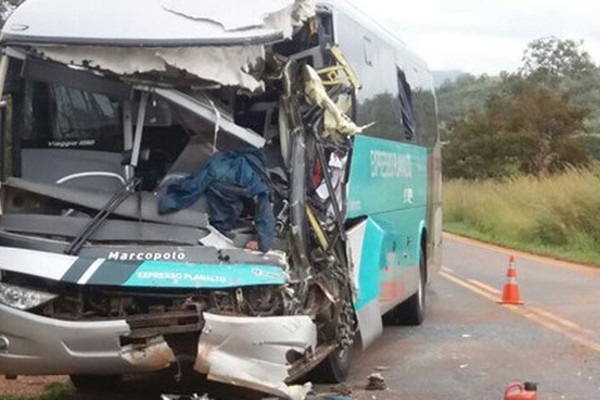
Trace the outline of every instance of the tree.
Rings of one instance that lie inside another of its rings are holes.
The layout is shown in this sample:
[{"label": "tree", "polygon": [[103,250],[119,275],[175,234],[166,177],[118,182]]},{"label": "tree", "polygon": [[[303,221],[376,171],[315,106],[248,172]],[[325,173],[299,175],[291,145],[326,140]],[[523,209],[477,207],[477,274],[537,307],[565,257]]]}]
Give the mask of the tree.
[{"label": "tree", "polygon": [[511,161],[507,150],[509,143],[508,136],[499,132],[494,125],[493,121],[481,112],[472,110],[461,120],[454,120],[448,126],[443,153],[444,177],[451,178],[480,179],[505,177],[514,173],[518,170],[517,163],[513,160]]},{"label": "tree", "polygon": [[472,111],[465,117],[450,124],[449,129],[448,140],[443,152],[445,173],[448,178],[480,179],[505,177],[518,173],[541,175],[562,169],[569,165],[580,165],[589,162],[590,156],[578,134],[584,131],[584,122],[586,111],[571,104],[568,95],[559,96],[543,86],[527,80],[518,81],[513,77],[505,91],[491,96],[483,112]]},{"label": "tree", "polygon": [[600,133],[600,93],[597,88],[600,80],[600,69],[591,61],[591,57],[583,48],[583,41],[563,40],[554,37],[538,39],[530,43],[524,53],[522,66],[520,70],[520,76],[544,85],[557,92],[570,94],[573,103],[590,111],[586,123],[589,131],[595,134]]},{"label": "tree", "polygon": [[582,49],[583,41],[577,41],[569,39],[559,39],[552,36],[549,37],[537,39],[529,43],[523,54],[522,60],[523,64],[519,71],[523,76],[541,79],[546,79],[563,78],[568,77],[574,79],[584,76],[594,71],[596,67],[592,61],[589,53]]}]

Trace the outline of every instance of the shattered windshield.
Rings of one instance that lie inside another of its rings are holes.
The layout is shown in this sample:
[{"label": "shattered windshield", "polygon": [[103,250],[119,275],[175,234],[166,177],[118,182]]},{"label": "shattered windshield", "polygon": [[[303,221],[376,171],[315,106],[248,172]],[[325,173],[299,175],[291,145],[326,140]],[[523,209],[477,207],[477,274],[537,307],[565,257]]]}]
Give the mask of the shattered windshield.
[{"label": "shattered windshield", "polygon": [[117,152],[123,150],[123,141],[121,115],[121,107],[119,101],[104,95],[59,85],[36,82],[27,82],[25,86],[22,113],[22,130],[23,148],[75,148]]}]

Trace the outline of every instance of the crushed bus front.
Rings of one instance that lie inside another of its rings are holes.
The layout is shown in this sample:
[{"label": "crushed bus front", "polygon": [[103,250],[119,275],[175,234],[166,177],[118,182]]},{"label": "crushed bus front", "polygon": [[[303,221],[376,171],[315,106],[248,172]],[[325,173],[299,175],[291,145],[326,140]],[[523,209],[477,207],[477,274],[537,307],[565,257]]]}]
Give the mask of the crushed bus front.
[{"label": "crushed bus front", "polygon": [[[343,228],[337,196],[342,192],[342,181],[335,182],[335,196],[328,196],[319,204],[310,204],[306,194],[306,118],[321,126],[326,111],[329,132],[336,132],[338,151],[319,145],[323,155],[347,153],[347,135],[359,130],[328,95],[318,74],[296,54],[319,51],[324,25],[320,28],[316,4],[305,0],[273,2],[249,7],[232,19],[228,9],[201,10],[194,2],[151,2],[142,16],[130,2],[111,1],[100,8],[63,1],[48,8],[44,1],[29,0],[16,10],[3,29],[3,87],[14,121],[9,131],[18,145],[3,166],[0,231],[0,374],[70,374],[76,384],[88,378],[153,371],[187,364],[210,379],[292,398],[302,398],[308,389],[291,384],[334,352],[352,345],[355,328],[349,267],[342,242],[333,239],[313,250],[311,235],[327,236],[324,226]],[[226,175],[233,164],[221,164],[206,173],[213,179],[184,206],[164,212],[167,196],[178,207],[189,179],[208,180],[196,171],[220,158],[235,157],[237,173]],[[260,152],[258,170],[250,158],[249,148]],[[237,209],[231,210],[229,198],[243,189],[246,194],[234,200]],[[337,85],[347,93],[353,85],[346,78]],[[72,7],[78,7],[78,21],[63,11]],[[322,181],[332,183],[329,168],[323,167]],[[102,15],[124,21],[106,26]],[[266,191],[266,204],[251,206]],[[268,188],[256,196],[256,182]],[[230,222],[216,221],[224,213]]]},{"label": "crushed bus front", "polygon": [[0,370],[14,375],[51,374],[95,375],[157,371],[176,363],[193,363],[194,369],[212,379],[285,396],[293,391],[283,383],[293,373],[293,360],[317,356],[317,326],[310,316],[292,313],[293,295],[289,282],[289,268],[282,254],[251,253],[241,250],[194,252],[179,248],[154,247],[151,251],[139,249],[123,249],[77,257],[29,249],[2,247],[0,255],[3,277],[0,287],[1,342],[5,344],[0,357]]},{"label": "crushed bus front", "polygon": [[403,306],[415,323],[422,322],[425,286],[431,267],[439,267],[441,208],[439,201],[439,152],[432,81],[426,66],[386,32],[343,1],[288,0],[247,2],[224,0],[209,5],[191,0],[106,1],[96,4],[72,0],[26,0],[5,23],[1,36],[0,176],[0,375],[69,374],[78,388],[119,375],[173,369],[178,374],[187,366],[213,380],[251,388],[289,399],[303,399],[309,388],[293,383],[317,366],[326,380],[344,380],[357,334],[365,348],[382,333],[382,315]]}]

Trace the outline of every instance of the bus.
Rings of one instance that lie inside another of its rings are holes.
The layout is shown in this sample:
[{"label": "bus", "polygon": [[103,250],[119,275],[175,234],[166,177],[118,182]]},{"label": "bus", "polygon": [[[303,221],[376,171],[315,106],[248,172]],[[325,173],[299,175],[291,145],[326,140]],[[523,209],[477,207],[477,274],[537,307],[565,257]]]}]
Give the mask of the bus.
[{"label": "bus", "polygon": [[283,0],[264,2],[213,1],[209,6],[190,0],[143,0],[94,2],[27,0],[9,17],[1,32],[0,104],[0,375],[68,375],[79,390],[109,388],[125,375],[161,371],[192,371],[220,381],[291,399],[304,398],[307,388],[296,383],[308,373],[330,383],[345,380],[355,346],[369,347],[382,333],[384,323],[419,325],[424,320],[426,287],[441,266],[441,162],[433,79],[427,65],[390,32],[344,0]]}]

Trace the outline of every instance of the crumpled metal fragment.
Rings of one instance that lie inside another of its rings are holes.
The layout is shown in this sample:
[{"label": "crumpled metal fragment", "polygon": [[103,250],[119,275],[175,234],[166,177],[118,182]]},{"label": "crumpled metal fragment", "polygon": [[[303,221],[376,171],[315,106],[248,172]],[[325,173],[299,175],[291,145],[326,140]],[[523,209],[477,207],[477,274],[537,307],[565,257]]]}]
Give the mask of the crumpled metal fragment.
[{"label": "crumpled metal fragment", "polygon": [[308,19],[316,14],[316,0],[254,0],[250,2],[240,2],[236,0],[208,0],[192,2],[188,0],[165,0],[162,7],[168,11],[184,17],[202,21],[209,21],[222,26],[225,31],[237,31],[259,27],[265,29],[281,30],[285,38],[290,38],[295,27],[300,26]]},{"label": "crumpled metal fragment", "polygon": [[151,371],[166,368],[172,363],[176,361],[174,353],[161,336],[144,347],[129,346],[123,349],[121,355],[126,361],[143,369]]},{"label": "crumpled metal fragment", "polygon": [[312,388],[311,384],[289,386],[285,384],[291,365],[290,356],[300,356],[306,352],[313,352],[317,344],[317,327],[309,316],[248,317],[230,316],[204,313],[205,323],[198,346],[198,354],[194,368],[198,372],[206,374],[208,379],[261,391],[292,400],[304,400]]},{"label": "crumpled metal fragment", "polygon": [[161,400],[211,400],[211,398],[206,394],[200,396],[194,393],[195,394],[188,395],[166,394],[162,394],[161,396]]},{"label": "crumpled metal fragment", "polygon": [[113,47],[71,46],[41,47],[36,50],[49,58],[64,64],[83,65],[109,71],[121,75],[131,75],[152,72],[165,72],[168,66],[182,70],[208,81],[213,81],[226,86],[239,86],[252,91],[262,88],[264,84],[254,76],[251,72],[258,63],[265,58],[265,49],[261,44],[252,46],[202,47],[168,48],[143,48],[137,49]]},{"label": "crumpled metal fragment", "polygon": [[304,70],[305,92],[308,102],[323,109],[325,113],[325,119],[324,136],[327,137],[338,134],[343,135],[354,135],[362,132],[374,124],[358,127],[342,110],[338,104],[329,96],[321,78],[317,72],[310,65],[305,65]]}]

